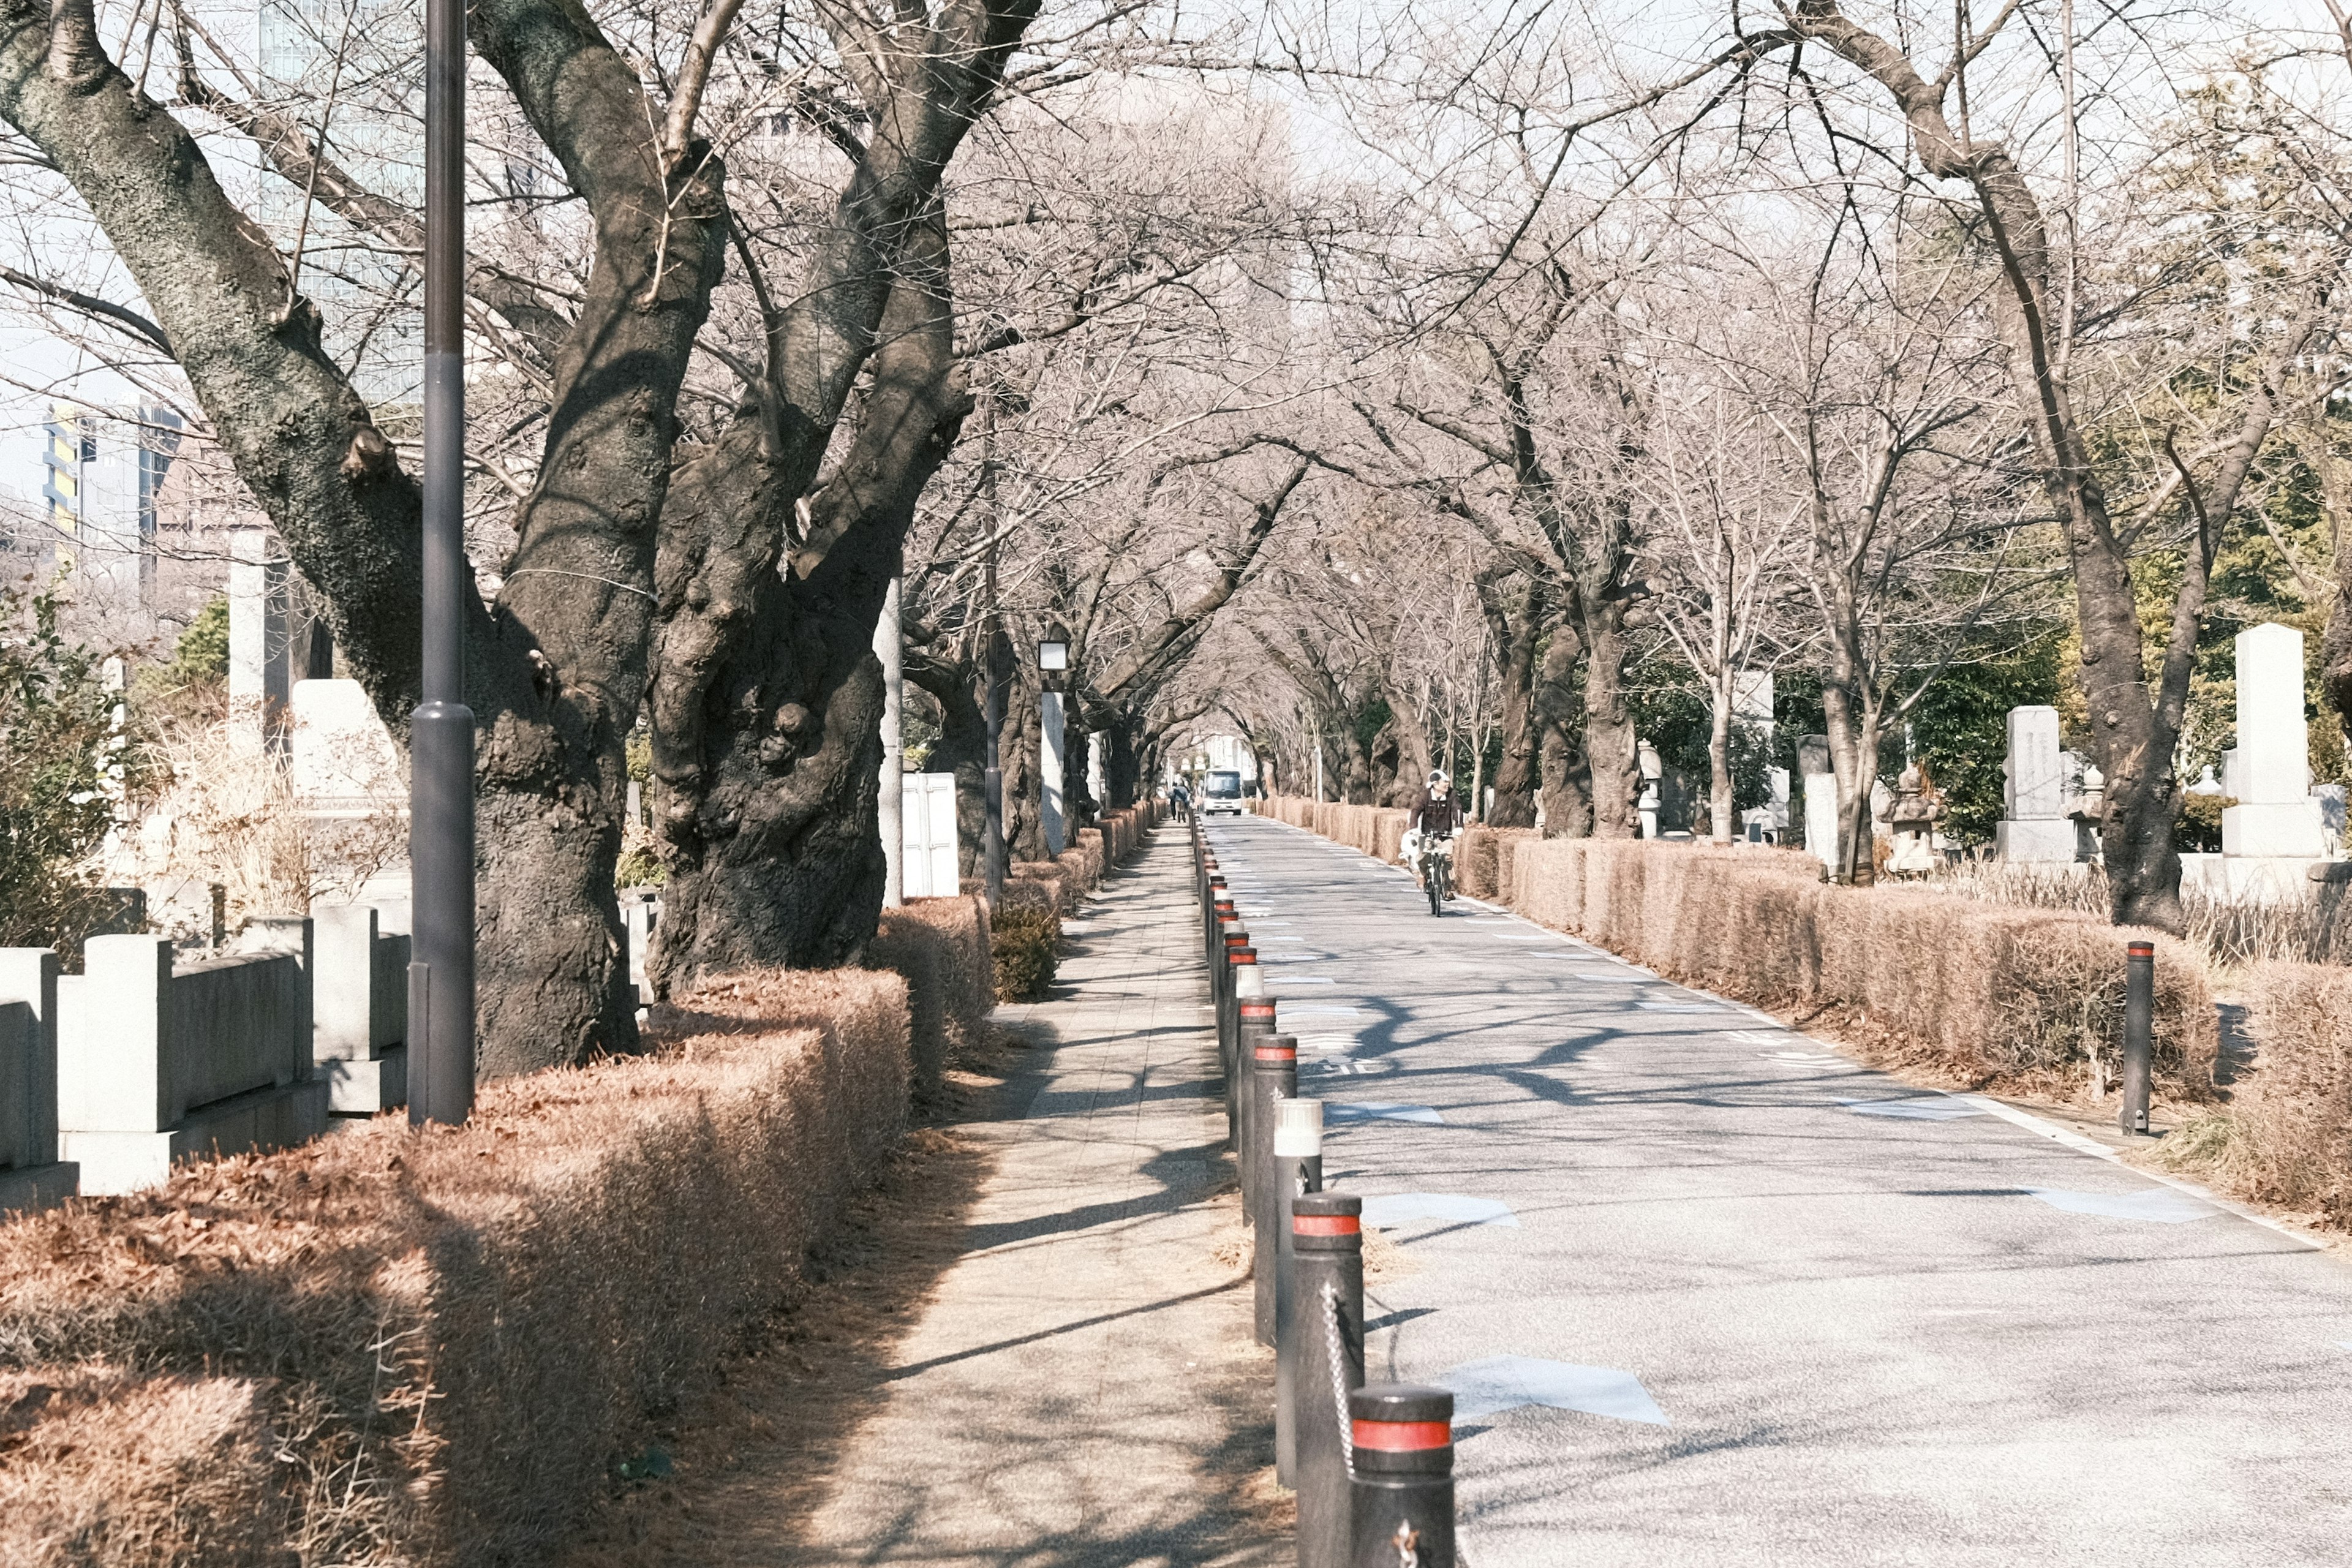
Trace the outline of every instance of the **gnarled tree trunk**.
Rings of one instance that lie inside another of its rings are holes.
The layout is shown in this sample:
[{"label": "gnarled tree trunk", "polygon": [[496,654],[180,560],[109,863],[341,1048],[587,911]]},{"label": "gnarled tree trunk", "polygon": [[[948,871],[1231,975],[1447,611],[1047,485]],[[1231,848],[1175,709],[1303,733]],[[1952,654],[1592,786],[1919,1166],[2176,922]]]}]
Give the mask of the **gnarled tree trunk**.
[{"label": "gnarled tree trunk", "polygon": [[[593,216],[597,247],[579,315],[555,353],[550,428],[539,481],[517,516],[519,542],[497,606],[472,605],[467,618],[467,700],[478,717],[480,1068],[489,1073],[520,1070],[635,1044],[612,882],[625,775],[620,751],[642,689],[654,526],[668,478],[676,393],[718,273],[721,171],[698,157],[683,183],[671,177],[635,76],[579,10],[546,0],[481,0],[469,17],[473,44],[504,79]],[[85,198],[143,293],[236,468],[326,605],[328,625],[394,734],[403,735],[419,690],[419,494],[347,380],[320,348],[319,312],[299,295],[270,241],[226,198],[196,143],[172,115],[144,98],[103,55],[87,0],[68,0],[47,14],[15,4],[0,10],[0,113],[42,148]]]}]

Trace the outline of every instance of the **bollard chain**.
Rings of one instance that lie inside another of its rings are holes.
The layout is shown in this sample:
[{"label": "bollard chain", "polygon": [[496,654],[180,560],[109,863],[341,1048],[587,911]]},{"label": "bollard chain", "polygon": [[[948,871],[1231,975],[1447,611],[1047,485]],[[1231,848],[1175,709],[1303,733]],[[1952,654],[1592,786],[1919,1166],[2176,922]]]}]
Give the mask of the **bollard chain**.
[{"label": "bollard chain", "polygon": [[1399,1568],[1419,1568],[1419,1557],[1417,1550],[1419,1535],[1408,1520],[1401,1521],[1392,1540],[1398,1552]]},{"label": "bollard chain", "polygon": [[1321,1293],[1324,1306],[1331,1385],[1339,1421],[1339,1434],[1344,1468],[1350,1479],[1354,1479],[1352,1458],[1352,1423],[1349,1415],[1337,1288],[1326,1279]]}]

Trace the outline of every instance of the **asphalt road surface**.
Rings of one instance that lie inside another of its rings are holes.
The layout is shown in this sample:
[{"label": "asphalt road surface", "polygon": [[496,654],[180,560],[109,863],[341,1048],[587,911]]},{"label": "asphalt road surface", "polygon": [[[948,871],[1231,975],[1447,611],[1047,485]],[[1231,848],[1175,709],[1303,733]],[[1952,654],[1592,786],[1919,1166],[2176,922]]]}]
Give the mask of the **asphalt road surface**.
[{"label": "asphalt road surface", "polygon": [[1283,1030],[1301,1037],[1302,1090],[1328,1102],[1327,1177],[1357,1193],[1409,1261],[1369,1302],[1370,1376],[1455,1387],[1459,1514],[1471,1568],[1721,1564],[2352,1564],[2352,1268],[2337,1257],[2102,1157],[2083,1140],[1985,1100],[1905,1087],[1756,1012],[1665,983],[1601,951],[1464,900],[1433,919],[1408,875],[1283,824],[1250,817],[1208,828],[1267,973]]}]

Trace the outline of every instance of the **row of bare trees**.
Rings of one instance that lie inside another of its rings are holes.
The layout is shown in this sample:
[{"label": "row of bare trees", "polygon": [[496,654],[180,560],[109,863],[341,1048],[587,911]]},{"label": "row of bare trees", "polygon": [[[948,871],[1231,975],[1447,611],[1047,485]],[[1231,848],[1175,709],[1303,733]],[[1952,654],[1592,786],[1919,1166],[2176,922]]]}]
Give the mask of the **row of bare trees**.
[{"label": "row of bare trees", "polygon": [[[1841,800],[1844,874],[1867,877],[1870,796],[1885,742],[1954,668],[2053,635],[2079,653],[2081,729],[2109,781],[2105,846],[2119,919],[2178,923],[2178,759],[2213,563],[2231,540],[2267,531],[2310,600],[2342,595],[2347,575],[2297,520],[2352,494],[2337,395],[2352,156],[2343,135],[2344,39],[2285,37],[2222,17],[2016,0],[1987,18],[1813,0],[1692,20],[1681,43],[1634,57],[1591,20],[1514,0],[1284,9],[1226,38],[1173,7],[1003,0],[781,7],[476,0],[471,539],[483,602],[469,628],[470,700],[481,720],[483,1041],[497,1070],[629,1046],[613,878],[631,734],[650,738],[655,841],[671,876],[655,984],[751,964],[838,963],[859,951],[878,905],[876,613],[903,574],[910,678],[976,844],[992,705],[1014,856],[1042,854],[1034,641],[1057,627],[1071,646],[1065,795],[1079,813],[1134,799],[1192,735],[1232,730],[1292,786],[1394,801],[1440,764],[1494,792],[1493,821],[1616,837],[1637,830],[1641,693],[1677,681],[1709,714],[1709,830],[1735,832],[1734,752],[1755,671],[1818,676]],[[0,0],[0,185],[16,209],[6,284],[41,329],[184,412],[192,443],[222,451],[322,603],[342,656],[397,734],[416,695],[417,533],[413,382],[400,371],[417,283],[415,49],[395,12],[345,0],[275,9],[259,43],[181,0]],[[2349,631],[2329,642],[2332,678],[2352,689]]]}]

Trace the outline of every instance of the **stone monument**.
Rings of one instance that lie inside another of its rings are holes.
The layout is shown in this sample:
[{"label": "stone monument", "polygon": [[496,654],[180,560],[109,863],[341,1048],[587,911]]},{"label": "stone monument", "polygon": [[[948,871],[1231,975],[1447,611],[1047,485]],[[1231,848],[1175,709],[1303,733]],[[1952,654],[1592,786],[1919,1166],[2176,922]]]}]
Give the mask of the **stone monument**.
[{"label": "stone monument", "polygon": [[1798,747],[1799,773],[1801,779],[1804,819],[1804,847],[1821,860],[1825,868],[1833,870],[1837,856],[1838,826],[1837,792],[1827,736],[1811,735],[1802,737]]},{"label": "stone monument", "polygon": [[2053,706],[2027,706],[2012,709],[2008,715],[2004,795],[2005,816],[1996,826],[1996,852],[2002,859],[2015,862],[2072,864],[2076,860],[2079,845],[2078,826],[2067,815],[2068,770],[2061,746],[2059,715]]},{"label": "stone monument", "polygon": [[2325,854],[2322,807],[2310,793],[2307,722],[2305,716],[2304,637],[2298,630],[2273,623],[2249,628],[2236,637],[2236,694],[2237,745],[2226,771],[2238,804],[2222,809],[2223,854],[2227,857],[2314,859]]}]

